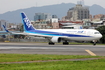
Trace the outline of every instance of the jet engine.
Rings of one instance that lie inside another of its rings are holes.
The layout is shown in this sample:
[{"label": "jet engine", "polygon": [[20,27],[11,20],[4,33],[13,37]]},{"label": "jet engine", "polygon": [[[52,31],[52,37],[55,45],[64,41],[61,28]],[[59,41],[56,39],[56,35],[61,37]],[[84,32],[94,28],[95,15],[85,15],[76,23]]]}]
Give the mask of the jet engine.
[{"label": "jet engine", "polygon": [[56,36],[54,36],[53,38],[52,36],[51,42],[56,43],[57,43],[61,42],[61,38]]}]

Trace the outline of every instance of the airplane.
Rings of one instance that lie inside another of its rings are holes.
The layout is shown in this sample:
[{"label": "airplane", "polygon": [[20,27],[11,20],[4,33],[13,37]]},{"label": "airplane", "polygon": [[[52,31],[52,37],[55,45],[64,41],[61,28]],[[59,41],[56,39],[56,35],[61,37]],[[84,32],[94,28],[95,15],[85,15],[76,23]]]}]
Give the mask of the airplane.
[{"label": "airplane", "polygon": [[[39,37],[43,37],[49,41],[49,43],[47,44],[51,45],[55,45],[53,44],[63,42],[63,45],[67,45],[70,43],[67,41],[93,41],[94,42],[93,45],[96,45],[96,43],[102,36],[100,32],[96,30],[90,29],[38,29],[34,28],[30,21],[24,12],[21,13],[21,14],[24,27],[24,32],[19,34],[24,35],[26,35]],[[6,32],[9,32],[5,27],[3,24],[3,26]],[[18,34],[20,33],[16,33],[14,34]]]},{"label": "airplane", "polygon": [[71,25],[76,25],[76,23],[59,23],[62,25],[66,25],[64,26]]},{"label": "airplane", "polygon": [[100,21],[96,22],[92,22],[90,23],[97,24],[104,24],[105,21]]}]

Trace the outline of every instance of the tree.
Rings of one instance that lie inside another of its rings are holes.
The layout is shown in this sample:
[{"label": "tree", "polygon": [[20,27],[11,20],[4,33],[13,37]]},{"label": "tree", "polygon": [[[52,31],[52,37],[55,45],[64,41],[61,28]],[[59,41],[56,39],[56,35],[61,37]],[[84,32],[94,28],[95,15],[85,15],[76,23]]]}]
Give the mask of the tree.
[{"label": "tree", "polygon": [[101,26],[96,29],[104,36],[100,39],[101,43],[105,43],[105,26]]},{"label": "tree", "polygon": [[[14,35],[14,38],[18,38],[23,39],[25,38],[25,35],[20,35],[22,34],[18,35]],[[24,31],[24,29],[23,25],[21,25],[19,31],[22,32]]]},{"label": "tree", "polygon": [[23,32],[24,30],[23,24],[20,28],[20,32]]}]

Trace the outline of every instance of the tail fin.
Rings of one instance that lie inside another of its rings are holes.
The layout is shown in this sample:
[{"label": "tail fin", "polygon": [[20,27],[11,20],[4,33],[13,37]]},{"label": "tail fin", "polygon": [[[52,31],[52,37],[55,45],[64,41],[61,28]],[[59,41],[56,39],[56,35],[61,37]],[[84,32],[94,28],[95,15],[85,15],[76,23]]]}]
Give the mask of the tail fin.
[{"label": "tail fin", "polygon": [[35,30],[35,29],[28,18],[24,12],[21,13],[23,23],[24,25],[24,30],[26,31]]},{"label": "tail fin", "polygon": [[4,28],[6,32],[9,32],[4,25],[3,24],[3,28]]},{"label": "tail fin", "polygon": [[82,25],[81,27],[80,25],[80,29],[83,29]]}]

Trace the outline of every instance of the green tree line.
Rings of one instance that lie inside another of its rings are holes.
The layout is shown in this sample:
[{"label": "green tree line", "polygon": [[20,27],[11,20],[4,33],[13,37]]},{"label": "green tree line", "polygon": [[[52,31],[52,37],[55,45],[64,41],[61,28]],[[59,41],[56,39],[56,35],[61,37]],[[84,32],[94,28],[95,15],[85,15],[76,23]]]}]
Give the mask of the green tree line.
[{"label": "green tree line", "polygon": [[101,26],[96,29],[97,30],[104,36],[100,39],[100,42],[104,44],[105,42],[105,26]]}]

